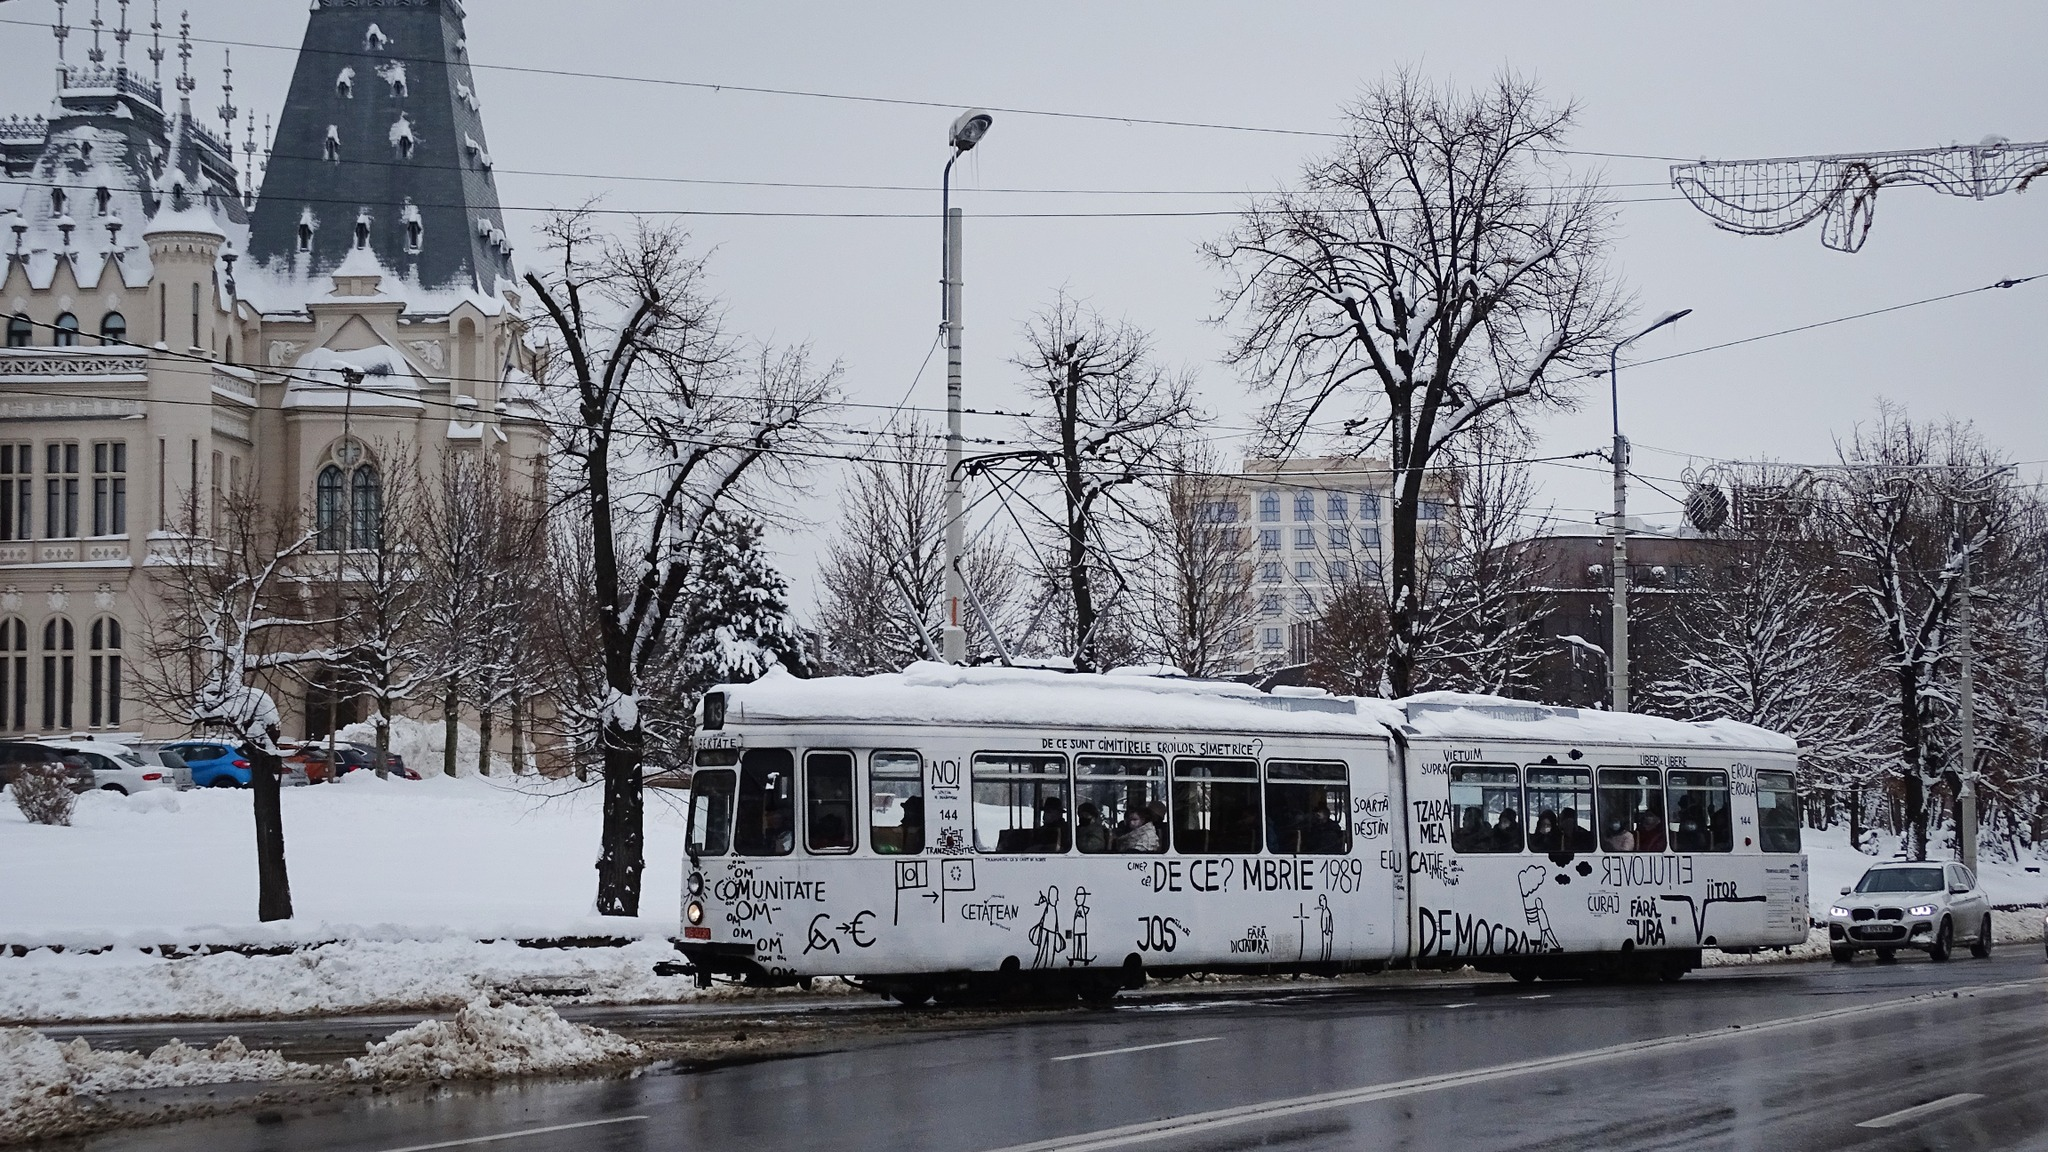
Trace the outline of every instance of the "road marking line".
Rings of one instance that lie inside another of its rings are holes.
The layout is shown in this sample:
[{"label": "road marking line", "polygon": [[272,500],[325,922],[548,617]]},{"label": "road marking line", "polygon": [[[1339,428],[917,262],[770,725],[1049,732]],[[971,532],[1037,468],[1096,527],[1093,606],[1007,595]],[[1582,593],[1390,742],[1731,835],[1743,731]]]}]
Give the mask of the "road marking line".
[{"label": "road marking line", "polygon": [[383,1150],[383,1152],[430,1152],[434,1150],[477,1145],[517,1139],[530,1136],[649,1120],[644,1114],[606,1119],[529,1128],[499,1134],[408,1146]]},{"label": "road marking line", "polygon": [[1932,1114],[1984,1098],[1982,1093],[1958,1093],[1940,1099],[1891,1113],[1858,1123],[1855,1127],[1869,1129],[1886,1129],[1900,1127],[1916,1122]]},{"label": "road marking line", "polygon": [[1062,1062],[1099,1057],[1198,1044],[1220,1040],[1220,1036],[1207,1037],[1117,1048],[1113,1049],[1067,1055],[1051,1058],[1051,1062]]},{"label": "road marking line", "polygon": [[1529,1001],[1551,998],[1552,994],[1533,994],[1529,995],[1518,996],[1518,999]]},{"label": "road marking line", "polygon": [[1963,987],[1747,1024],[1624,1043],[1603,1048],[1500,1065],[1160,1119],[1011,1146],[995,1152],[1097,1152],[1212,1131],[1266,1119],[1281,1118],[1530,1075],[1558,1071],[1629,1056],[1774,1033],[1817,1024],[1898,1011],[1905,1006],[1949,1000],[1967,992],[1974,997],[2043,989],[2048,977],[1992,985]]},{"label": "road marking line", "polygon": [[1473,1006],[1478,1002],[1462,1002],[1460,1003],[1452,1003],[1439,1006],[1444,1009],[1456,1009]]}]

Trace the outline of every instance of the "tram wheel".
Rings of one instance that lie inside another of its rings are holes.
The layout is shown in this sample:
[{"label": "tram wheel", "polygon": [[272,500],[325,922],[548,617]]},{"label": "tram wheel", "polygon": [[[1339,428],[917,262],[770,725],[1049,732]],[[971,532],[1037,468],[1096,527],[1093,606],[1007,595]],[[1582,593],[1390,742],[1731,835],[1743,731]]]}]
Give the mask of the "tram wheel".
[{"label": "tram wheel", "polygon": [[889,990],[890,997],[903,1006],[909,1008],[921,1008],[932,1000],[935,990],[927,983],[907,983],[892,985]]},{"label": "tram wheel", "polygon": [[1114,1001],[1122,987],[1122,981],[1120,975],[1113,976],[1083,979],[1076,988],[1077,997],[1084,1003],[1093,1006],[1107,1006]]}]

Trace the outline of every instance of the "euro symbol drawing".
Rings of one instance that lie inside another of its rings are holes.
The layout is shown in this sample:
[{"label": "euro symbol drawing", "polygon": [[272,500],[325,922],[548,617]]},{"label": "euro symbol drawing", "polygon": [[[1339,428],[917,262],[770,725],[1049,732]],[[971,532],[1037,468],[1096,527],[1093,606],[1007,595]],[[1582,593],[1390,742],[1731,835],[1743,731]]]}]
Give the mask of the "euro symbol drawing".
[{"label": "euro symbol drawing", "polygon": [[837,930],[858,948],[867,948],[873,946],[875,939],[865,936],[868,930],[866,921],[876,915],[872,910],[862,910],[848,922],[837,926]]}]

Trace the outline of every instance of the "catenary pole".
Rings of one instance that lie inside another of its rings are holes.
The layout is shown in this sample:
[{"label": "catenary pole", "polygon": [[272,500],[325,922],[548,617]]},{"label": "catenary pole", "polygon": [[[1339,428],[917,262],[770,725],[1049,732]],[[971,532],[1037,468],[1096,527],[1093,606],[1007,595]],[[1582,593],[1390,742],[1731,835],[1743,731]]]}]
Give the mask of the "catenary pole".
[{"label": "catenary pole", "polygon": [[971,109],[955,119],[948,134],[952,150],[942,176],[942,214],[944,230],[942,292],[943,319],[947,348],[947,416],[944,547],[942,559],[946,605],[940,646],[946,663],[966,663],[966,634],[961,620],[964,583],[959,561],[964,551],[964,501],[961,471],[963,458],[962,363],[962,210],[950,206],[950,176],[957,159],[980,141],[993,121],[991,114]]},{"label": "catenary pole", "polygon": [[1960,720],[1958,769],[1960,821],[1958,844],[1962,863],[1974,874],[1977,867],[1977,806],[1975,761],[1973,611],[1971,593],[1970,551],[1966,543],[1963,548],[1956,612],[1957,616],[1959,659],[1958,705]]},{"label": "catenary pole", "polygon": [[1630,703],[1628,625],[1629,566],[1627,545],[1626,486],[1629,444],[1621,430],[1618,402],[1618,355],[1621,349],[1649,334],[1690,314],[1691,309],[1684,309],[1664,316],[1646,328],[1614,345],[1610,350],[1610,394],[1613,417],[1613,433],[1611,455],[1613,469],[1612,556],[1612,590],[1610,664],[1611,709],[1615,712],[1628,712]]}]

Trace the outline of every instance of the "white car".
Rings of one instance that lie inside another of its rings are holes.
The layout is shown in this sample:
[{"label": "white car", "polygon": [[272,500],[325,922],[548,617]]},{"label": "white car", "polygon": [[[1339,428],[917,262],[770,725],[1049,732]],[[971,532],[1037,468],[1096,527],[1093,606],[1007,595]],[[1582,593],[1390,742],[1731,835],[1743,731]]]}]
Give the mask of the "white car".
[{"label": "white car", "polygon": [[1851,961],[1858,950],[1875,950],[1879,962],[1891,962],[1898,948],[1924,950],[1933,961],[1946,961],[1956,943],[1967,942],[1974,957],[1989,957],[1992,945],[1991,902],[1969,869],[1958,863],[1896,861],[1870,867],[1853,888],[1843,888],[1839,900],[1828,910],[1831,957],[1842,964]]},{"label": "white car", "polygon": [[177,771],[153,756],[147,758],[123,745],[88,739],[46,739],[46,746],[60,750],[67,758],[78,757],[93,771],[95,788],[126,794],[178,786]]}]

